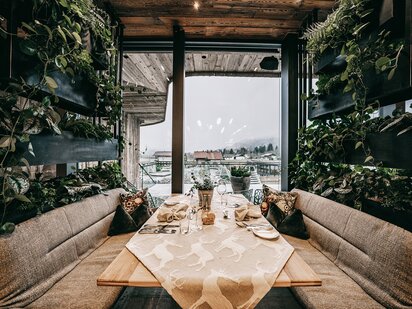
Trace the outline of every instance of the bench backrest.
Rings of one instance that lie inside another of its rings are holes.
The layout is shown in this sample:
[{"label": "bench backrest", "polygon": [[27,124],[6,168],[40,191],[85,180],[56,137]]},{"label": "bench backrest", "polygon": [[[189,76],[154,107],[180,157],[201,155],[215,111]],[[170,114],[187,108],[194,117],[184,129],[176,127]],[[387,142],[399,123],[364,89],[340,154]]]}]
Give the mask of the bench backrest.
[{"label": "bench backrest", "polygon": [[392,308],[404,308],[412,306],[412,233],[389,223],[357,210],[316,195],[300,190],[292,190],[299,194],[295,206],[303,211],[306,226],[310,234],[310,243],[319,250],[362,287],[367,293],[384,306]]},{"label": "bench backrest", "polygon": [[99,195],[87,198],[81,201],[54,210],[19,224],[11,235],[0,237],[0,307],[22,307],[34,301],[42,295],[64,276],[69,272],[107,238],[107,233],[117,205],[120,203],[119,193],[125,191],[121,189],[115,189]]}]

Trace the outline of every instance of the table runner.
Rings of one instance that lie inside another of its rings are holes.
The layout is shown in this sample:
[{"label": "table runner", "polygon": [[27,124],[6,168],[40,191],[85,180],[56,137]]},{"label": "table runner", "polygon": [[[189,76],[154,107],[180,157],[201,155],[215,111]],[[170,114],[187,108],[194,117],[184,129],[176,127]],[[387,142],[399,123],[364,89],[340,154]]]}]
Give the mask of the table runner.
[{"label": "table runner", "polygon": [[[253,308],[265,295],[273,285],[277,277],[294,250],[281,236],[276,240],[265,240],[254,236],[253,232],[237,226],[234,219],[233,209],[231,209],[231,219],[223,219],[222,211],[214,199],[211,207],[216,214],[215,224],[203,227],[202,231],[193,231],[189,234],[142,234],[136,233],[126,246],[153,274],[165,289],[176,301],[183,308]],[[147,223],[157,223],[156,212]],[[249,222],[268,222],[263,217]],[[186,197],[173,197],[182,202]],[[170,224],[179,224],[175,221]],[[235,202],[239,203],[238,197]]]}]

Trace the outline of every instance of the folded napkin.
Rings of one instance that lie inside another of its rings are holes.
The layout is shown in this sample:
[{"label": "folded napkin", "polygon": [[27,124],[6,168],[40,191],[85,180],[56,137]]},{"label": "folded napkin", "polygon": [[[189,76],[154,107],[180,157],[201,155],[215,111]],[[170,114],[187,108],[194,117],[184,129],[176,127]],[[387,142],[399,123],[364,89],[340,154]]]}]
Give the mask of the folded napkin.
[{"label": "folded napkin", "polygon": [[177,204],[176,206],[167,208],[165,207],[161,207],[158,212],[157,219],[160,222],[171,222],[174,220],[180,220],[186,217],[186,212],[189,206],[186,204]]},{"label": "folded napkin", "polygon": [[258,218],[262,217],[260,209],[257,205],[246,204],[239,207],[235,209],[235,217],[236,221],[239,221],[248,220],[252,218]]}]

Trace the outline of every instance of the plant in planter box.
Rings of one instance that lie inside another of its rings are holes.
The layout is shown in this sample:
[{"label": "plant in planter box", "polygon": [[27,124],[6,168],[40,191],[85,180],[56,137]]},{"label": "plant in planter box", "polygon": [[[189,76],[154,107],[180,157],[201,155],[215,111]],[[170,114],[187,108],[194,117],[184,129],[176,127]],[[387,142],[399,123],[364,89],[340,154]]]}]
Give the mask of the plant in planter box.
[{"label": "plant in planter box", "polygon": [[[89,0],[57,1],[30,0],[25,2],[24,9],[16,10],[15,21],[20,18],[16,33],[8,33],[6,28],[1,28],[1,40],[6,39],[16,40],[14,46],[19,52],[23,59],[35,61],[22,69],[23,75],[3,86],[4,92],[0,92],[0,177],[1,182],[0,207],[3,213],[16,202],[30,203],[29,198],[18,187],[29,181],[27,177],[19,168],[12,167],[21,164],[29,165],[27,160],[16,146],[16,142],[27,142],[30,155],[35,155],[29,136],[40,133],[44,129],[50,129],[56,133],[61,133],[58,124],[61,118],[50,105],[59,103],[58,92],[74,82],[81,76],[87,79],[98,90],[93,95],[101,105],[96,107],[96,111],[104,111],[109,118],[109,124],[114,124],[120,116],[121,90],[115,79],[116,71],[114,40],[113,36],[115,24]],[[111,58],[109,69],[106,73],[96,72],[93,63],[93,58],[83,45],[82,34],[86,31],[90,31]],[[0,233],[10,231],[12,225],[7,223],[3,214],[0,219]],[[24,79],[31,77],[24,75],[30,68],[37,72],[36,79]],[[73,124],[72,128],[75,132],[81,126]],[[101,136],[107,134],[101,130],[97,134]],[[31,101],[36,98],[39,102]],[[56,78],[63,75],[63,79]],[[20,179],[16,183],[13,179]],[[20,97],[27,98],[22,101]],[[0,27],[5,27],[3,22]]]},{"label": "plant in planter box", "polygon": [[249,169],[246,167],[241,166],[239,167],[231,167],[231,177],[230,177],[232,188],[234,193],[239,193],[243,191],[249,190],[250,184],[250,177],[251,173]]}]

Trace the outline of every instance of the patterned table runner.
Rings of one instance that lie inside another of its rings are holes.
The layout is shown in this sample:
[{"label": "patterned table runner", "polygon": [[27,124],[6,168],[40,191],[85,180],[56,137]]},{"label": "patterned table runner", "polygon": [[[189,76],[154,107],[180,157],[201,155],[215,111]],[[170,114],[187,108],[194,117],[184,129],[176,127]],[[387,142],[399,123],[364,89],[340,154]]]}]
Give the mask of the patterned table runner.
[{"label": "patterned table runner", "polygon": [[[237,226],[234,219],[233,208],[230,209],[231,219],[223,219],[222,211],[215,199],[211,207],[216,214],[215,224],[203,227],[202,231],[193,231],[189,234],[142,234],[136,233],[126,246],[153,274],[165,289],[176,301],[183,308],[253,308],[265,295],[269,291],[283,267],[295,249],[281,237],[275,240],[266,240],[256,237],[253,232]],[[155,214],[146,223],[158,224]],[[267,223],[263,217],[249,222],[258,223]],[[181,196],[173,198],[182,201],[187,197]],[[237,198],[231,203],[240,203]],[[179,224],[175,221],[170,224]]]}]

